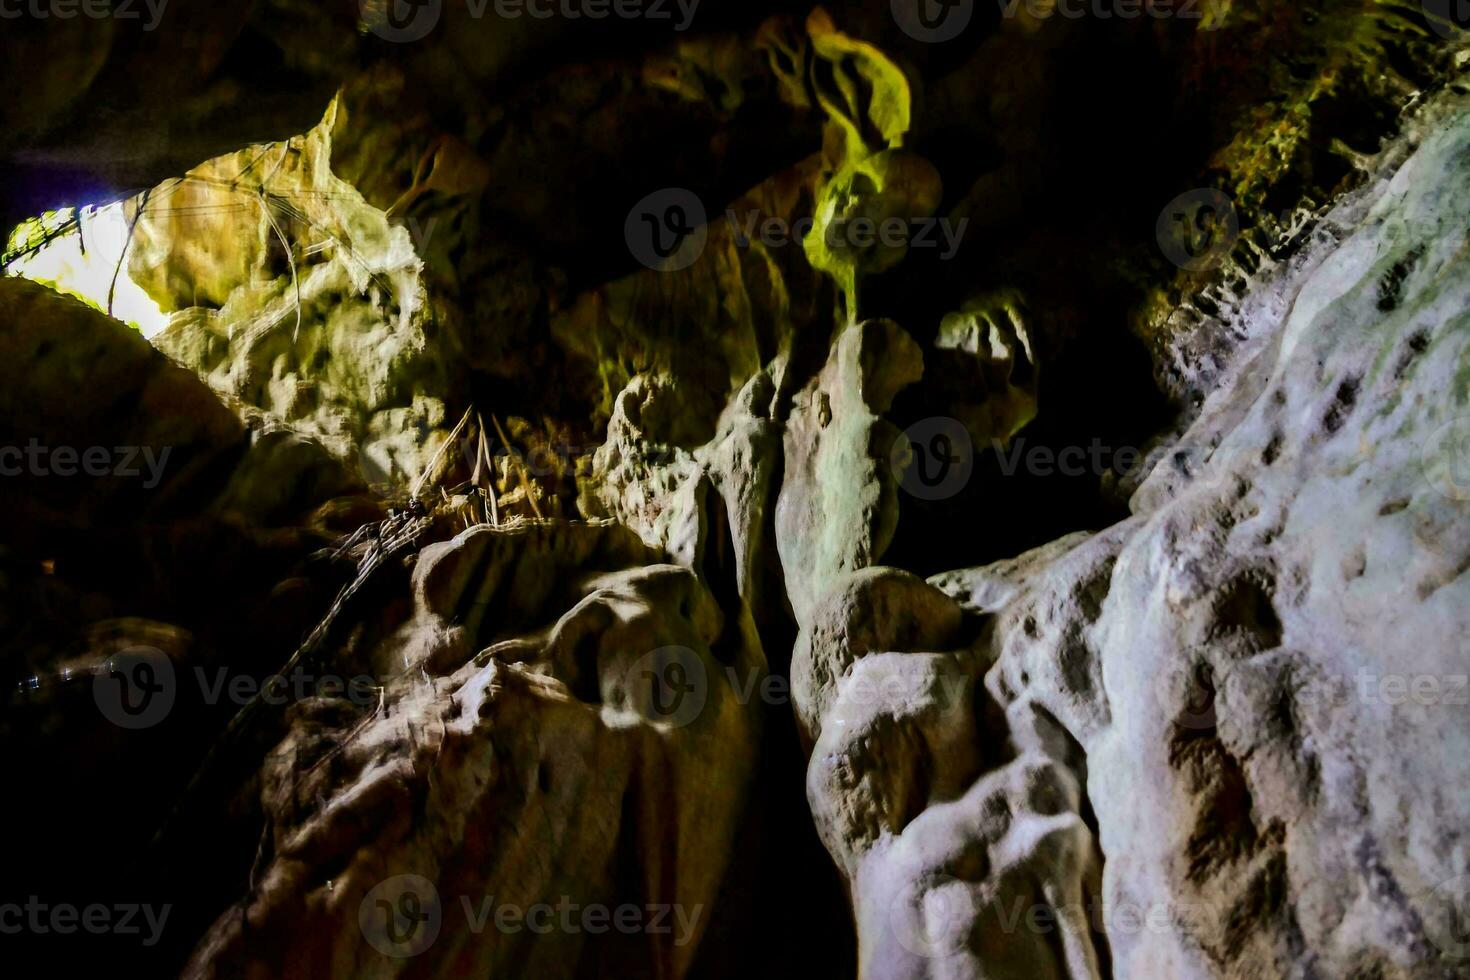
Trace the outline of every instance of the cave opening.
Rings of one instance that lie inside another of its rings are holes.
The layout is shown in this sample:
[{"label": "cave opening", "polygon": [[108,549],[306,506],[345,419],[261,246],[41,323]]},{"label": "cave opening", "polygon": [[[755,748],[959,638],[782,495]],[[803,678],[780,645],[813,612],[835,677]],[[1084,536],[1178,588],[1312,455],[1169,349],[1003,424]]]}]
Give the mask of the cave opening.
[{"label": "cave opening", "polygon": [[[1464,601],[1457,424],[1433,398],[1463,388],[1459,336],[1465,39],[1431,3],[1246,0],[1126,4],[559,0],[554,4],[172,0],[149,27],[110,2],[66,18],[40,0],[6,27],[0,73],[29,96],[0,108],[0,394],[0,728],[23,799],[4,821],[17,852],[0,886],[0,932],[11,909],[173,909],[152,944],[110,930],[24,930],[20,942],[65,968],[208,976],[814,977],[1267,975],[1299,960],[1326,971],[1439,969],[1445,904],[1416,886],[1469,871],[1447,832],[1465,776],[1431,750],[1461,737],[1429,704],[1315,703],[1302,695],[1351,667],[1455,674]],[[1105,894],[1139,896],[1170,912],[1169,928],[1143,937],[1109,919],[1071,931],[1070,909]],[[1219,495],[1178,465],[1134,495],[1158,458],[1193,460],[1230,439]],[[1302,874],[1363,903],[1325,927]],[[1388,923],[1364,940],[1333,931],[1359,917]],[[1383,784],[1369,806],[1341,787]],[[1404,767],[1385,743],[1423,748]],[[1417,590],[1383,577],[1385,554]]]}]

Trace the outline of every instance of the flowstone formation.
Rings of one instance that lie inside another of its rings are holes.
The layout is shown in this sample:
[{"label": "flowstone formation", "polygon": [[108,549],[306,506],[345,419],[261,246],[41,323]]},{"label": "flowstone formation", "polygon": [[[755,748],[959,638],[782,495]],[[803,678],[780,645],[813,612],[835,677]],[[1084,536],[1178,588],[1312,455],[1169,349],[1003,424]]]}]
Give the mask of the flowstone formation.
[{"label": "flowstone formation", "polygon": [[[627,529],[614,525],[561,525],[503,530],[484,526],[423,547],[413,576],[413,616],[388,624],[357,653],[391,680],[368,711],[322,699],[298,706],[286,737],[266,759],[260,792],[269,827],[247,895],[220,916],[185,970],[187,976],[397,976],[396,963],[429,948],[441,975],[488,974],[576,975],[588,965],[663,976],[686,975],[726,865],[758,741],[758,720],[724,680],[724,664],[748,673],[762,658],[691,571],[658,563]],[[484,942],[485,911],[464,912],[462,896],[528,908],[550,895],[575,906],[613,905],[633,893],[649,908],[679,910],[678,930],[599,939],[594,932],[557,944],[540,943],[537,929]],[[660,669],[659,650],[707,681],[697,709],[661,716],[643,671]],[[428,915],[422,931],[375,919],[378,902]],[[628,867],[641,869],[635,882],[619,875]]]},{"label": "flowstone formation", "polygon": [[[16,277],[0,280],[1,659],[14,682],[0,718],[24,793],[0,918],[13,890],[51,904],[144,903],[171,911],[154,943],[123,947],[115,935],[21,937],[68,967],[201,977],[1087,978],[1470,978],[1469,730],[1464,723],[1470,544],[1464,450],[1470,407],[1470,119],[1462,38],[1431,10],[1398,4],[1203,2],[1200,17],[1074,18],[1045,5],[982,11],[951,39],[884,3],[707,5],[692,26],[489,17],[446,3],[416,39],[379,9],[173,1],[189,12],[149,41],[78,21],[36,50],[86,70],[5,111],[3,216],[77,204],[76,186],[126,187],[126,275],[170,320],[148,340],[87,305]],[[114,93],[151,51],[200,91],[167,105],[153,77]],[[1185,240],[1154,235],[1183,214]],[[1199,200],[1229,213],[1201,225]]]},{"label": "flowstone formation", "polygon": [[[930,162],[902,147],[912,125],[913,98],[910,83],[903,70],[876,47],[839,32],[820,7],[807,21],[813,55],[810,77],[811,92],[829,120],[825,137],[823,182],[817,193],[813,226],[803,245],[812,267],[833,275],[844,301],[844,314],[852,321],[859,315],[859,281],[866,275],[886,271],[901,262],[909,246],[902,235],[891,241],[884,226],[928,218],[934,213],[941,196],[941,177]],[[877,241],[859,241],[856,236],[861,225],[865,231],[880,230]]]},{"label": "flowstone formation", "polygon": [[[1451,442],[1463,424],[1468,336],[1463,328],[1465,228],[1459,218],[1470,204],[1470,105],[1458,98],[1425,114],[1407,161],[1391,150],[1370,184],[1323,217],[1311,245],[1272,285],[1289,300],[1279,320],[1255,323],[1250,349],[1183,438],[1189,470],[1164,462],[1134,497],[1134,517],[1098,535],[1063,540],[1008,563],[935,576],[936,595],[893,571],[872,571],[861,592],[838,594],[809,646],[816,682],[793,687],[818,730],[808,786],[819,829],[853,884],[864,976],[925,977],[1008,968],[1046,976],[1319,976],[1454,977],[1468,974],[1462,931],[1465,730],[1455,704],[1463,699],[1466,592],[1465,499]],[[952,626],[963,613],[976,617],[978,642],[959,645]]]}]

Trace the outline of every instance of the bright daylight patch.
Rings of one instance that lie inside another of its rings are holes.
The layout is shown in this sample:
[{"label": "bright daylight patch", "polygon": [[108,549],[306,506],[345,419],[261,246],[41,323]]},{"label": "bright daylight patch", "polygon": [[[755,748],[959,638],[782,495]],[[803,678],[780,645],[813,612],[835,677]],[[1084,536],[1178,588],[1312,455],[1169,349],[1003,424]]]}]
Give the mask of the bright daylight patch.
[{"label": "bright daylight patch", "polygon": [[146,337],[152,337],[168,324],[169,316],[129,278],[125,261],[130,244],[130,217],[126,212],[128,201],[99,208],[87,207],[54,211],[24,222],[11,233],[5,249],[5,274],[22,276],[78,298],[139,330]]}]

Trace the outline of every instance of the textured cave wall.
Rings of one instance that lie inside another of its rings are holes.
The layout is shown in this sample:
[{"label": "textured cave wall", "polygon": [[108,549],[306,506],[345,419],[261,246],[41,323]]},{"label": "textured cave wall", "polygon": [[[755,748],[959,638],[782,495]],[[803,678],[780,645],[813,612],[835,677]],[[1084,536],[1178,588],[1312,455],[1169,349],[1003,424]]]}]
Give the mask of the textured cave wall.
[{"label": "textured cave wall", "polygon": [[[951,45],[920,44],[878,2],[773,11],[715,3],[688,37],[658,25],[486,24],[448,13],[422,43],[391,44],[357,29],[358,5],[219,4],[144,42],[57,30],[25,58],[85,61],[6,127],[7,206],[27,214],[102,187],[141,211],[127,273],[174,316],[154,348],[96,312],[19,281],[3,283],[5,444],[166,444],[179,453],[162,483],[6,481],[4,664],[25,680],[8,705],[28,784],[67,764],[86,777],[28,809],[17,886],[78,896],[146,894],[179,907],[149,970],[191,976],[688,976],[1451,977],[1464,975],[1464,727],[1451,698],[1465,667],[1463,500],[1454,420],[1463,414],[1467,109],[1450,74],[1457,58],[1421,10],[1385,3],[1268,4],[1206,2],[1206,24],[977,14],[973,30]],[[176,665],[262,675],[290,664],[373,679],[369,698],[319,688],[287,705],[182,704],[159,728],[120,733],[97,717],[84,679],[141,645]],[[909,469],[937,415],[974,444],[1172,446],[1156,469],[1071,480],[1001,472],[985,452],[957,493],[918,494]],[[744,241],[724,211],[790,220],[909,214],[965,228],[959,249],[829,249]],[[466,919],[471,901],[665,904],[694,916],[686,932],[511,934]],[[1170,265],[1154,221],[1174,193],[1208,184],[1231,196],[1243,233],[1219,269]],[[625,237],[630,207],[671,185],[693,190],[711,218],[686,269],[645,268]],[[136,853],[101,870],[72,848],[102,811]],[[1362,675],[1438,682],[1437,701],[1362,694]],[[397,940],[373,916],[409,899],[433,929]],[[80,962],[112,962],[105,940],[70,949]],[[160,95],[175,74],[198,89],[186,100]]]},{"label": "textured cave wall", "polygon": [[[874,575],[833,596],[841,626],[824,625],[800,651],[823,668],[795,692],[819,725],[808,788],[823,837],[853,882],[864,976],[922,977],[1011,968],[1052,976],[1463,976],[1464,843],[1465,510],[1459,438],[1467,396],[1464,280],[1467,104],[1458,96],[1427,111],[1364,188],[1324,215],[1306,250],[1269,285],[1285,300],[1276,318],[1257,317],[1250,347],[1183,438],[1190,466],[1162,463],[1134,498],[1134,517],[1097,535],[1063,540],[1004,564],[937,575],[932,584],[985,622],[978,645],[951,653],[883,653],[949,649],[935,595]],[[875,620],[891,633],[874,645]]]},{"label": "textured cave wall", "polygon": [[[109,16],[24,16],[6,17],[4,75],[8,89],[28,95],[8,102],[0,129],[0,151],[11,177],[0,197],[0,211],[9,226],[29,215],[81,200],[118,199],[246,145],[288,138],[314,125],[336,88],[372,63],[396,64],[411,74],[420,93],[435,93],[436,112],[453,119],[482,93],[544,61],[596,56],[599,49],[637,50],[670,42],[677,22],[672,19],[615,20],[479,16],[465,3],[435,4],[440,18],[411,44],[386,21],[385,5],[379,2],[274,0],[156,0],[108,5],[120,12]],[[770,5],[703,0],[701,22],[727,25],[758,20]]]},{"label": "textured cave wall", "polygon": [[[167,724],[128,728],[99,710],[94,683],[106,685],[106,666],[114,657],[147,647],[158,672],[189,679],[192,671],[261,674],[313,624],[343,575],[311,555],[382,511],[353,472],[345,470],[323,448],[263,419],[248,428],[194,374],[172,363],[129,328],[72,299],[20,279],[0,279],[4,315],[0,435],[6,446],[76,449],[76,458],[48,454],[39,467],[0,480],[0,505],[7,515],[0,547],[0,635],[8,681],[0,717],[18,804],[7,811],[5,831],[23,843],[7,863],[3,886],[7,896],[47,895],[50,902],[137,902],[155,899],[147,846],[198,765],[201,748],[230,720],[231,708],[180,687]],[[105,961],[119,952],[88,946],[88,937],[73,935],[55,955],[85,963]],[[228,801],[213,811],[209,838],[225,850],[239,824]],[[79,478],[87,455],[101,452],[103,476]],[[127,842],[105,856],[77,841]],[[209,901],[209,887],[201,883],[194,900]]]},{"label": "textured cave wall", "polygon": [[[58,105],[39,99],[35,121],[6,129],[21,156],[58,173],[50,148],[102,168],[123,157],[137,164],[128,179],[88,178],[116,195],[153,184],[129,268],[165,310],[197,310],[194,327],[176,325],[170,349],[231,396],[295,423],[375,479],[403,483],[417,475],[470,401],[522,419],[510,428],[524,450],[561,441],[595,447],[620,391],[640,370],[686,377],[692,433],[708,438],[728,397],[826,314],[822,285],[798,250],[712,243],[713,256],[682,276],[637,275],[621,233],[628,206],[658,186],[692,187],[710,211],[798,218],[820,208],[821,172],[855,164],[834,149],[834,102],[808,68],[815,48],[804,7],[763,23],[767,10],[701,6],[698,31],[671,39],[667,23],[615,22],[600,49],[587,48],[587,21],[475,18],[453,3],[420,41],[392,44],[363,24],[372,11],[333,5],[309,15],[287,3],[207,16],[184,1],[135,43],[67,31],[37,34],[68,55],[80,48],[131,85],[80,82]],[[924,344],[955,311],[1026,308],[1031,361],[1055,360],[1053,396],[1094,403],[1091,432],[1072,405],[1042,416],[1032,436],[1064,442],[1143,440],[1157,424],[1158,405],[1147,402],[1146,356],[1170,399],[1194,407],[1234,343],[1207,322],[1300,227],[1300,216],[1338,190],[1443,60],[1434,19],[1392,3],[1204,3],[1199,21],[1075,19],[1022,6],[1012,18],[976,9],[972,28],[950,44],[919,43],[877,4],[834,5],[835,28],[875,47],[912,90],[898,143],[937,168],[939,216],[965,231],[954,262],[911,248],[899,273],[867,266],[864,314],[896,318]],[[1168,268],[1136,214],[1154,211],[1168,194],[1206,181],[1231,194],[1245,231],[1227,276]],[[230,96],[186,128],[236,152],[190,171],[206,154],[182,138],[185,108],[151,94],[167,73],[140,64],[196,71]],[[295,107],[316,100],[332,120],[300,108],[289,128],[250,126],[250,112],[268,110],[267,81],[287,89],[292,76],[277,64],[345,86],[329,107],[329,89],[296,90]],[[242,342],[220,345],[235,323],[289,303],[308,329],[283,345],[279,330],[255,321]],[[933,395],[955,381],[935,378],[896,409],[907,420],[976,410]],[[396,349],[384,367],[327,365],[327,348]],[[1126,397],[1101,398],[1096,361],[1125,376]],[[37,196],[13,181],[15,204],[30,213],[74,198]],[[84,137],[117,144],[113,123],[132,127],[126,155],[77,144]],[[419,285],[385,281],[409,270],[402,233],[424,266]],[[556,472],[543,492],[571,504],[571,472]],[[831,46],[817,60],[873,61],[862,50]],[[42,48],[19,48],[16,66],[45,67]],[[136,123],[107,105],[127,97],[145,117]],[[239,241],[240,254],[210,255],[221,236]],[[1077,270],[1060,283],[1038,275],[1056,264]],[[1114,335],[1121,316],[1146,347]],[[368,207],[342,202],[343,181]],[[197,59],[171,57],[175,46],[202,52]],[[712,338],[725,362],[705,356]]]}]

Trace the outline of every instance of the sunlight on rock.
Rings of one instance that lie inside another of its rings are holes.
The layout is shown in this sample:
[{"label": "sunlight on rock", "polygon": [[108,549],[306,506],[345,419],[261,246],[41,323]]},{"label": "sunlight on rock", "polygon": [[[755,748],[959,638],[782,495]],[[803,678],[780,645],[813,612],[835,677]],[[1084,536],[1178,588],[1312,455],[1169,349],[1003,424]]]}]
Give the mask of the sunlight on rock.
[{"label": "sunlight on rock", "polygon": [[1470,0],[859,0],[524,0],[139,0],[0,0],[0,70],[13,94],[0,109],[0,736],[12,802],[0,819],[0,951],[70,976],[357,980],[504,978],[758,980],[1470,980]]},{"label": "sunlight on rock", "polygon": [[121,202],[100,208],[62,209],[25,222],[11,233],[5,252],[6,260],[6,275],[19,275],[78,298],[139,330],[146,337],[151,337],[167,326],[170,317],[130,278],[123,259],[131,248],[129,202]]}]

